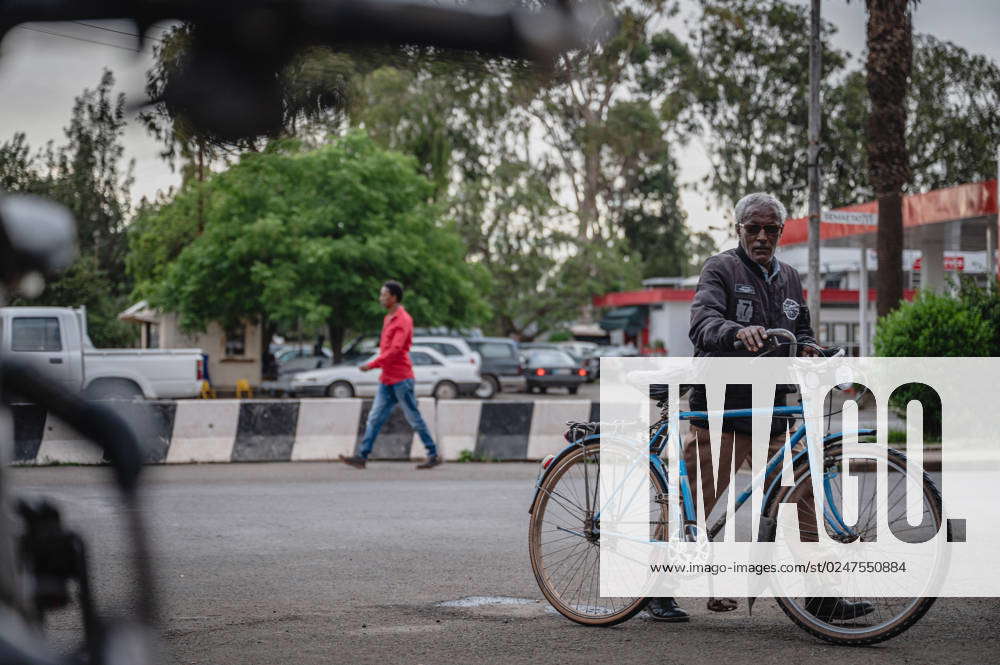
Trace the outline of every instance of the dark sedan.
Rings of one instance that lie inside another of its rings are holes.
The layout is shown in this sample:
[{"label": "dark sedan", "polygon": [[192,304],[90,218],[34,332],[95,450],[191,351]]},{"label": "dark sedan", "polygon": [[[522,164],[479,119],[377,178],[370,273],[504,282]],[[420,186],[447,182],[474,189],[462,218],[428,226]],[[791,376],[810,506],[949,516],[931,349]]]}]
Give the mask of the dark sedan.
[{"label": "dark sedan", "polygon": [[526,351],[524,356],[525,374],[529,393],[537,391],[544,393],[551,387],[567,388],[570,394],[576,394],[580,384],[586,381],[587,372],[578,361],[574,360],[569,354],[562,351],[549,349],[534,349]]}]

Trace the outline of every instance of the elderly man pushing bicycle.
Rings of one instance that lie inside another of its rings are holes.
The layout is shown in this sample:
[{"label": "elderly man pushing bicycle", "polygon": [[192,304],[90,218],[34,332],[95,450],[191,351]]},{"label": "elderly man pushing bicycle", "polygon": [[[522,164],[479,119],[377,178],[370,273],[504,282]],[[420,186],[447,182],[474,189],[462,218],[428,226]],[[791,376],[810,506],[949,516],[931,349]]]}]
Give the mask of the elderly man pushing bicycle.
[{"label": "elderly man pushing bicycle", "polygon": [[[769,328],[782,328],[794,332],[798,342],[816,345],[798,271],[773,257],[787,215],[785,207],[774,197],[765,193],[752,193],[742,198],[735,206],[735,229],[740,242],[738,246],[709,258],[703,268],[692,305],[689,334],[697,357],[743,355],[734,350],[738,342],[749,351],[755,353],[764,349]],[[710,473],[701,476],[707,514],[727,487],[730,474],[730,460],[738,468],[752,455],[751,418],[728,418],[723,421],[718,489]],[[692,418],[685,442],[685,458],[689,477],[694,478],[698,466],[703,469],[712,469],[708,422]],[[807,603],[807,610],[822,620],[860,617],[873,611],[871,604],[850,602],[837,598],[812,598]],[[647,609],[656,620],[677,622],[688,621],[689,615],[671,598],[653,598]],[[725,410],[751,408],[751,390],[735,386],[725,396]],[[776,417],[772,422],[769,455],[773,455],[786,441],[786,421]],[[708,411],[704,385],[694,385],[690,395],[690,408],[694,411]],[[736,601],[728,598],[711,598],[707,609],[722,612],[736,609]],[[814,518],[799,514],[803,530],[815,530]],[[817,355],[815,348],[802,344],[800,355]],[[776,393],[775,404],[783,407],[787,392]],[[698,488],[692,486],[692,493],[696,499]]]}]

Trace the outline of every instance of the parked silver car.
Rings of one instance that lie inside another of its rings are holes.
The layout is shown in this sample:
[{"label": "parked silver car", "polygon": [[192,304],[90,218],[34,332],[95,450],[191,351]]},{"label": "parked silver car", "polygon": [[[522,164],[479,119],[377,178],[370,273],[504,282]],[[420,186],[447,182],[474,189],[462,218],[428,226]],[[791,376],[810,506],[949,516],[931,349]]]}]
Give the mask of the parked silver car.
[{"label": "parked silver car", "polygon": [[[410,353],[415,379],[415,393],[419,396],[432,396],[438,399],[449,399],[471,394],[479,387],[481,380],[478,367],[470,363],[449,362],[446,357],[430,347],[413,346]],[[291,377],[290,392],[296,396],[324,396],[342,398],[374,396],[379,386],[380,370],[361,372],[358,364],[340,364],[325,368],[301,372]],[[373,359],[377,356],[372,355],[366,361]]]}]

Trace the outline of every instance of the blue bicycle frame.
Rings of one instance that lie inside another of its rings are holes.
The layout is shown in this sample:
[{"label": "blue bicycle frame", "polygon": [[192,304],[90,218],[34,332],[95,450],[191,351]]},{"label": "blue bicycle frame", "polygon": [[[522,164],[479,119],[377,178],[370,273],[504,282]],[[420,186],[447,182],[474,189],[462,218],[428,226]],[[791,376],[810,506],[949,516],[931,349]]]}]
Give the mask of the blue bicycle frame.
[{"label": "blue bicycle frame", "polygon": [[[660,455],[669,440],[669,422],[662,422],[652,436],[649,443],[649,462],[664,487],[668,487],[667,471]],[[836,474],[825,474],[823,479],[826,501],[823,509],[825,521],[837,535],[849,536],[853,531],[846,525],[839,509],[832,500],[831,483]],[[697,512],[695,507],[686,465],[680,463],[678,481],[685,525],[697,524]],[[722,411],[725,418],[746,418],[758,414],[786,417],[800,417],[805,414],[802,406],[778,406],[762,409],[743,409]],[[601,435],[594,433],[563,449],[548,467],[550,469],[556,466],[555,462],[581,445],[598,441]],[[784,446],[770,458],[761,474],[766,478],[779,468],[783,461]],[[744,505],[751,497],[755,480],[735,498],[734,512]],[[708,419],[710,414],[705,411],[682,411],[678,414],[679,420]],[[768,499],[780,482],[780,476],[775,476],[765,489],[761,510],[768,504]],[[807,430],[805,424],[793,433],[788,446],[792,449],[806,436]],[[709,540],[725,526],[725,515],[708,530]],[[823,443],[843,439],[848,433],[838,432],[824,436]],[[798,463],[809,451],[804,449],[793,454],[792,463]],[[536,500],[547,472],[540,475],[536,483]],[[858,429],[856,435],[861,436],[876,434],[874,429]],[[677,438],[679,460],[684,460],[683,443]],[[533,499],[532,508],[537,503]],[[599,510],[594,517],[599,518]]]}]

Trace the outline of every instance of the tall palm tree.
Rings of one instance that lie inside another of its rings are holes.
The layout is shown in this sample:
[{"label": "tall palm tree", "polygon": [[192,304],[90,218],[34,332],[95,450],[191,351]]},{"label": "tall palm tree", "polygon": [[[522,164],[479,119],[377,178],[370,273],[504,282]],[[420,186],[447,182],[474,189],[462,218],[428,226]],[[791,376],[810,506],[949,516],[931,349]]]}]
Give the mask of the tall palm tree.
[{"label": "tall palm tree", "polygon": [[910,7],[914,0],[866,0],[868,17],[867,30],[868,57],[867,62],[867,87],[871,103],[867,131],[867,142],[869,179],[879,202],[877,239],[878,271],[876,279],[878,316],[884,316],[897,307],[903,296],[903,275],[902,266],[903,232],[902,206],[903,188],[911,178],[905,137],[907,113],[907,91],[912,59],[912,29]]}]

